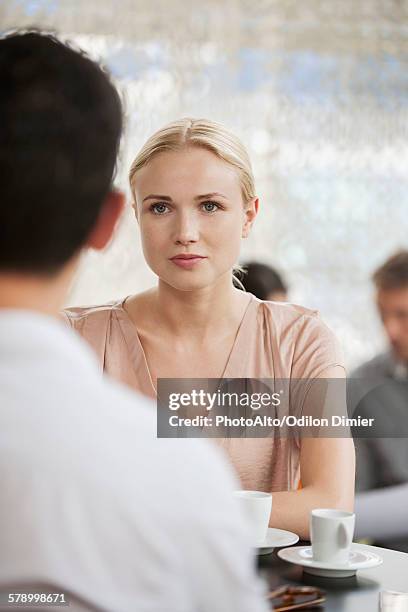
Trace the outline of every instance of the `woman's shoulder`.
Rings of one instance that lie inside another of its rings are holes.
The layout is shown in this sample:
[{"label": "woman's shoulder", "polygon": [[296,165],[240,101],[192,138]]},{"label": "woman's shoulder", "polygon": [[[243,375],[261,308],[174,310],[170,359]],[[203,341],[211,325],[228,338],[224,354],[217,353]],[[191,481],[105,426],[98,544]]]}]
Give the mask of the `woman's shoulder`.
[{"label": "woman's shoulder", "polygon": [[254,298],[258,306],[258,310],[262,312],[263,316],[274,321],[275,325],[286,327],[290,327],[294,325],[319,325],[322,321],[318,310],[313,310],[297,304],[289,302],[280,302],[259,300],[258,298]]},{"label": "woman's shoulder", "polygon": [[91,326],[95,330],[99,327],[106,327],[109,321],[111,320],[113,313],[121,311],[123,308],[124,299],[121,299],[98,305],[66,307],[61,314],[64,319],[71,327],[80,331],[87,327]]},{"label": "woman's shoulder", "polygon": [[283,350],[286,345],[291,345],[293,364],[296,370],[304,376],[304,372],[315,372],[333,366],[343,366],[344,362],[343,351],[335,334],[322,318],[318,310],[313,310],[297,304],[256,300],[262,313],[261,320],[267,320],[268,327],[273,335],[279,339],[278,343]]},{"label": "woman's shoulder", "polygon": [[297,330],[296,336],[309,335],[315,337],[335,338],[334,334],[327,324],[323,320],[319,311],[296,304],[287,302],[278,302],[257,300],[265,315],[274,323],[274,327],[286,332],[292,327],[291,331]]},{"label": "woman's shoulder", "polygon": [[88,343],[95,352],[101,364],[104,364],[106,356],[106,346],[111,347],[115,345],[121,346],[123,341],[123,336],[120,326],[120,313],[123,312],[123,307],[124,299],[98,305],[70,307],[65,309],[61,314],[64,321]]}]

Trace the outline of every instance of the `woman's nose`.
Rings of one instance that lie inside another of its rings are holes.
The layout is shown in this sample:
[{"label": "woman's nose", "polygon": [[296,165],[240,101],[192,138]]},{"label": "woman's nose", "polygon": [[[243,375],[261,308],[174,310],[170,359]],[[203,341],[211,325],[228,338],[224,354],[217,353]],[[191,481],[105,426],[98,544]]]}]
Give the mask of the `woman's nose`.
[{"label": "woman's nose", "polygon": [[197,220],[193,213],[186,213],[178,215],[176,226],[174,230],[174,240],[176,244],[184,244],[182,245],[193,243],[198,241],[199,235],[199,230]]}]

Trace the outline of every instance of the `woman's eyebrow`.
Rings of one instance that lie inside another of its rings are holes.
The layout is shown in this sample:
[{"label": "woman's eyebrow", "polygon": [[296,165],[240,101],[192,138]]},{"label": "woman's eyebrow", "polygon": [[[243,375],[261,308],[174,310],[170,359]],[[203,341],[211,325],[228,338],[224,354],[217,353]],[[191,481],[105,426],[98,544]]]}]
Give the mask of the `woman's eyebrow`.
[{"label": "woman's eyebrow", "polygon": [[170,202],[172,201],[171,197],[163,195],[161,195],[151,194],[142,199],[142,203],[150,199],[157,199],[166,201]]},{"label": "woman's eyebrow", "polygon": [[[170,202],[172,202],[172,198],[169,196],[154,194],[149,194],[149,195],[144,198],[143,197],[142,203],[146,201],[151,199],[155,199]],[[214,197],[220,197],[226,199],[227,199],[227,197],[221,193],[217,192],[214,192],[210,193],[199,195],[193,199],[197,201],[202,199],[206,199]]]},{"label": "woman's eyebrow", "polygon": [[220,197],[226,199],[227,199],[226,196],[221,193],[217,192],[214,192],[210,193],[197,196],[193,199],[197,200],[214,197]]}]

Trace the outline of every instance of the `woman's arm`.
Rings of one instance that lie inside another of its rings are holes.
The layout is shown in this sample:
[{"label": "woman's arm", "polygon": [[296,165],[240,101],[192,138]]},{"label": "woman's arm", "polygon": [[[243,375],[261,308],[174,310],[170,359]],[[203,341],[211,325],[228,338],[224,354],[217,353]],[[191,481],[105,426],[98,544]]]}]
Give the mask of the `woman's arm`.
[{"label": "woman's arm", "polygon": [[[270,525],[296,532],[302,539],[309,539],[309,519],[310,511],[315,508],[335,508],[352,511],[354,502],[355,458],[354,444],[351,437],[337,438],[320,438],[302,437],[301,441],[300,462],[300,475],[302,488],[296,491],[282,492],[273,493],[273,504]],[[334,415],[338,409],[347,416],[345,393],[345,385],[329,385],[329,390],[326,397],[329,404],[328,408]],[[324,375],[319,378],[332,379],[343,379],[345,374],[343,367],[335,366],[324,371]],[[314,415],[320,415],[324,409],[324,404],[320,408],[313,405]],[[320,396],[309,393],[313,402]],[[337,394],[330,401],[330,394]]]},{"label": "woman's arm", "polygon": [[311,510],[315,508],[335,508],[352,511],[354,502],[354,479],[355,467],[354,446],[352,438],[304,438],[301,442],[301,454],[300,459],[302,488],[296,491],[282,492],[273,493],[273,505],[270,526],[289,530],[295,532],[303,539],[309,539],[309,515]]}]

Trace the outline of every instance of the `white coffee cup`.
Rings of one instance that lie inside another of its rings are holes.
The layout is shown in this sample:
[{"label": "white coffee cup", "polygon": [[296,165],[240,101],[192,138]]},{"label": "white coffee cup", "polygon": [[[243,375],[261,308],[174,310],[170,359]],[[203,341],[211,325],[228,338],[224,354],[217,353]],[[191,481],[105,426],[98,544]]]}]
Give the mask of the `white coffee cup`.
[{"label": "white coffee cup", "polygon": [[310,515],[310,530],[313,556],[313,560],[321,562],[336,564],[346,564],[349,559],[350,550],[354,532],[355,518],[355,514],[350,512],[333,509],[313,509]]},{"label": "white coffee cup", "polygon": [[380,612],[406,612],[408,609],[408,592],[382,591],[380,594],[380,599],[379,608]]},{"label": "white coffee cup", "polygon": [[259,546],[264,542],[268,528],[272,507],[272,494],[259,491],[238,490],[234,494],[243,509],[244,514],[248,517],[253,539],[254,546]]}]

